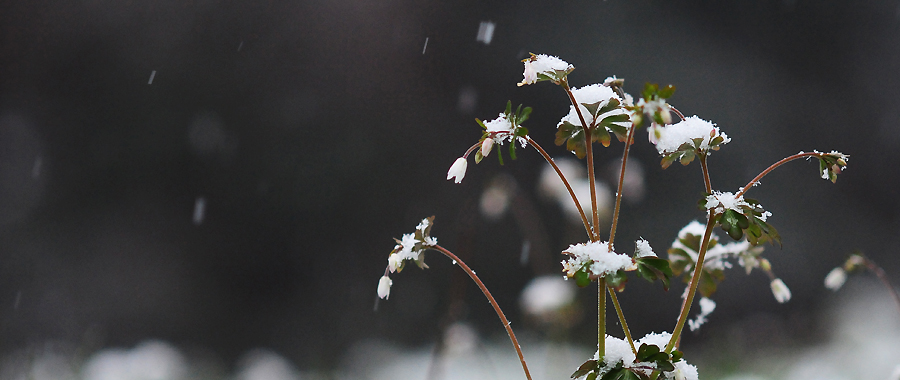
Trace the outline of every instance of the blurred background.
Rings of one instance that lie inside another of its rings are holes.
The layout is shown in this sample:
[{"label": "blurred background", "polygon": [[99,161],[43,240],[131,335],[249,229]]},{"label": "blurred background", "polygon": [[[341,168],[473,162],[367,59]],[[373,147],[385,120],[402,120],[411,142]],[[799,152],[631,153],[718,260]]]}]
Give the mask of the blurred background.
[{"label": "blurred background", "polygon": [[[376,287],[395,239],[412,230],[424,216],[437,216],[432,234],[480,274],[518,330],[541,378],[565,378],[594,352],[596,289],[549,281],[529,297],[522,292],[535,278],[560,279],[560,250],[585,239],[571,207],[558,200],[556,183],[541,176],[547,164],[532,150],[519,150],[518,160],[472,162],[461,185],[444,180],[450,164],[481,136],[473,118],[494,119],[507,102],[535,107],[527,128],[554,157],[574,157],[552,143],[556,124],[569,110],[564,92],[549,83],[517,87],[528,52],[556,55],[576,66],[569,80],[578,88],[614,75],[625,79],[625,90],[637,95],[646,81],[677,86],[671,105],[714,122],[734,140],[710,158],[713,188],[733,192],[776,160],[802,150],[839,150],[851,156],[850,167],[835,184],[819,179],[816,162],[794,162],[769,175],[749,194],[771,211],[785,245],[767,246],[765,255],[794,295],[787,305],[775,302],[766,275],[733,269],[714,298],[718,305],[706,326],[682,339],[687,359],[710,378],[809,378],[827,365],[848,369],[864,367],[872,377],[830,371],[828,379],[887,378],[897,363],[900,316],[872,275],[856,276],[837,295],[823,288],[823,277],[855,250],[862,250],[896,280],[900,275],[900,172],[892,155],[900,146],[900,3],[893,1],[630,1],[512,2],[367,0],[243,1],[35,1],[0,3],[0,358],[3,378],[161,379],[166,378],[522,378],[514,353],[492,309],[456,267],[435,252],[427,254],[428,271],[412,268],[395,275],[390,301],[376,302]],[[698,164],[660,169],[656,151],[639,132],[616,242],[624,253],[642,236],[662,255],[685,224],[704,216],[695,206],[704,188]],[[673,329],[683,284],[663,293],[661,286],[634,279],[619,297],[635,336]],[[612,198],[622,144],[597,151],[599,190]],[[570,300],[548,317],[539,301]],[[566,163],[581,177],[580,161]]]}]

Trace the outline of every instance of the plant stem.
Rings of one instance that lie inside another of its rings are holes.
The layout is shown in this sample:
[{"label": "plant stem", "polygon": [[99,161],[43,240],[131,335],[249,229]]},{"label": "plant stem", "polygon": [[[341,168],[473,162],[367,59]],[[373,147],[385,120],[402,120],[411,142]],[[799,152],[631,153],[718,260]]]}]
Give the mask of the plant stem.
[{"label": "plant stem", "polygon": [[606,302],[605,297],[606,293],[604,290],[606,287],[604,278],[600,278],[598,281],[598,362],[602,362],[605,355],[605,325],[606,307],[605,309]]},{"label": "plant stem", "polygon": [[608,291],[617,313],[619,320],[622,325],[624,333],[625,333],[626,339],[630,345],[632,350],[636,356],[637,352],[631,334],[622,310],[614,290],[610,287],[606,287]]},{"label": "plant stem", "polygon": [[570,101],[575,109],[581,123],[585,137],[585,145],[588,176],[590,189],[592,210],[592,216],[591,241],[595,241],[599,240],[598,230],[599,220],[598,207],[596,199],[596,194],[593,157],[592,148],[592,131],[591,127],[587,125],[580,109],[580,104],[578,104],[565,78],[560,84],[569,97]]},{"label": "plant stem", "polygon": [[713,212],[709,211],[707,226],[701,243],[697,261],[695,265],[694,272],[689,287],[689,291],[687,296],[684,300],[682,305],[680,314],[671,338],[665,349],[666,353],[671,353],[674,348],[676,348],[678,342],[692,304],[700,279],[702,272],[704,261],[712,231],[715,225]]},{"label": "plant stem", "polygon": [[566,178],[554,161],[543,148],[528,136],[526,136],[528,143],[536,149],[553,168],[566,187],[581,216],[585,228],[589,238],[593,241],[593,234],[591,230],[590,224],[574,192]]},{"label": "plant stem", "polygon": [[860,254],[860,257],[862,257],[866,267],[878,277],[893,296],[897,305],[900,309],[900,295],[888,279],[883,269],[865,255]]},{"label": "plant stem", "polygon": [[512,342],[517,353],[526,376],[527,380],[532,380],[531,376],[529,371],[519,344],[507,318],[505,316],[500,307],[485,285],[477,276],[474,271],[469,268],[466,264],[450,251],[438,245],[430,246],[437,250],[458,264],[478,286],[491,304],[504,326]]},{"label": "plant stem", "polygon": [[707,154],[700,154],[700,162],[704,180],[705,187],[708,194],[712,193],[711,183],[707,163]]},{"label": "plant stem", "polygon": [[676,113],[676,114],[683,122],[685,119],[685,118],[683,114],[677,109],[674,107],[670,105],[669,104],[669,109]]},{"label": "plant stem", "polygon": [[608,250],[613,251],[613,244],[615,236],[620,209],[627,161],[629,154],[631,142],[632,142],[635,129],[634,125],[632,124],[625,142],[625,146],[622,159],[622,163],[616,195],[616,199],[609,237]]},{"label": "plant stem", "polygon": [[809,157],[813,156],[818,157],[822,156],[824,154],[817,152],[808,152],[804,153],[799,153],[782,159],[773,164],[766,169],[754,178],[735,195],[735,199],[741,196],[748,190],[753,186],[763,177],[776,168],[786,163],[800,158]]}]

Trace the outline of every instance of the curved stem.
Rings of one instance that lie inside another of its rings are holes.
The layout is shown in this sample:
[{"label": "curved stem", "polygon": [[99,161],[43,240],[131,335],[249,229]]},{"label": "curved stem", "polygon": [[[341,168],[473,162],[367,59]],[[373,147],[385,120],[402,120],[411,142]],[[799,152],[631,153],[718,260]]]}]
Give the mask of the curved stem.
[{"label": "curved stem", "polygon": [[467,158],[469,154],[480,147],[482,143],[480,142],[475,144],[466,150],[465,154],[461,157]]},{"label": "curved stem", "polygon": [[616,195],[616,199],[609,237],[608,248],[611,252],[613,249],[613,244],[615,237],[621,202],[623,189],[626,166],[632,140],[633,140],[635,128],[633,124],[632,125],[626,139],[618,185]]},{"label": "curved stem", "polygon": [[867,268],[875,274],[882,282],[888,290],[893,296],[895,300],[898,307],[900,307],[900,295],[888,279],[883,269],[867,257],[863,255],[859,255],[862,257],[865,264]]},{"label": "curved stem", "polygon": [[580,214],[583,223],[589,238],[593,241],[593,235],[591,231],[590,224],[573,190],[564,175],[554,161],[544,149],[535,141],[530,138],[530,136],[526,136],[528,143],[536,149],[553,168],[566,187]]},{"label": "curved stem", "polygon": [[610,287],[606,287],[610,295],[618,316],[619,320],[622,325],[626,338],[631,347],[634,354],[637,355],[637,351],[634,344],[630,331],[614,290]]},{"label": "curved stem", "polygon": [[680,314],[671,338],[665,349],[666,353],[671,353],[676,346],[687,319],[688,314],[699,283],[702,272],[704,261],[712,231],[715,225],[713,212],[709,211],[708,220],[704,236],[701,242],[700,249],[692,278],[689,287],[689,291],[683,302]]},{"label": "curved stem", "polygon": [[804,153],[802,152],[785,158],[778,161],[770,166],[754,178],[744,187],[735,195],[736,198],[741,196],[748,190],[753,186],[763,177],[776,168],[788,162],[801,158],[814,156],[819,157],[824,154],[817,152],[808,152]]},{"label": "curved stem", "polygon": [[522,352],[516,337],[512,329],[508,320],[505,316],[500,307],[487,288],[477,276],[474,271],[469,268],[466,264],[450,251],[438,245],[430,246],[456,262],[477,285],[491,304],[504,326],[512,342],[517,353],[524,371],[527,379],[532,380],[530,373],[528,369]]},{"label": "curved stem", "polygon": [[683,121],[686,119],[682,113],[674,107],[670,105],[669,106],[670,110],[672,111]]}]

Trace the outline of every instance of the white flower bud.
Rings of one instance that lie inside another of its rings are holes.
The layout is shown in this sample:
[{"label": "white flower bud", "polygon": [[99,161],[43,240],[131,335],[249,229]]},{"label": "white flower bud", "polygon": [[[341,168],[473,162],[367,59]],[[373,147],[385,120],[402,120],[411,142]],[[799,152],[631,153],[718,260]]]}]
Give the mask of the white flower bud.
[{"label": "white flower bud", "polygon": [[392,284],[392,280],[387,276],[383,276],[379,281],[377,291],[378,296],[383,299],[389,299],[390,289]]},{"label": "white flower bud", "polygon": [[464,178],[467,166],[467,161],[464,157],[460,157],[453,163],[448,172],[447,176],[447,180],[450,180],[451,178],[455,178],[455,183],[460,183]]},{"label": "white flower bud", "polygon": [[491,151],[494,143],[494,140],[491,138],[486,138],[483,142],[481,146],[481,153],[483,157],[487,157]]},{"label": "white flower bud", "polygon": [[845,270],[840,267],[836,267],[827,275],[824,281],[825,287],[833,291],[836,291],[841,288],[847,279],[847,275]]},{"label": "white flower bud", "polygon": [[784,303],[790,300],[791,296],[791,292],[781,279],[775,278],[770,284],[773,293],[776,299],[780,303]]}]

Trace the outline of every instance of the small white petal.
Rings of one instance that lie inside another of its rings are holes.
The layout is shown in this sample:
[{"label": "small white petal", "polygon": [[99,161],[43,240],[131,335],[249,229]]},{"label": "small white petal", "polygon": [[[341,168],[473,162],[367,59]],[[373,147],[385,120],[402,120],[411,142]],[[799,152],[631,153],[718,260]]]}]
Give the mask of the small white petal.
[{"label": "small white petal", "polygon": [[827,275],[824,281],[825,287],[833,291],[836,291],[841,288],[847,279],[847,275],[845,270],[840,267],[836,267]]},{"label": "small white petal", "polygon": [[392,280],[387,276],[383,276],[379,281],[377,291],[378,296],[383,299],[389,299],[390,289],[392,284]]},{"label": "small white petal", "polygon": [[467,161],[464,157],[460,157],[453,163],[448,172],[447,176],[447,180],[450,180],[451,178],[455,178],[455,183],[460,183],[463,179],[465,175],[467,165]]},{"label": "small white petal", "polygon": [[785,303],[791,299],[791,293],[788,287],[784,283],[781,279],[774,279],[770,284],[773,293],[776,299],[780,303]]}]

